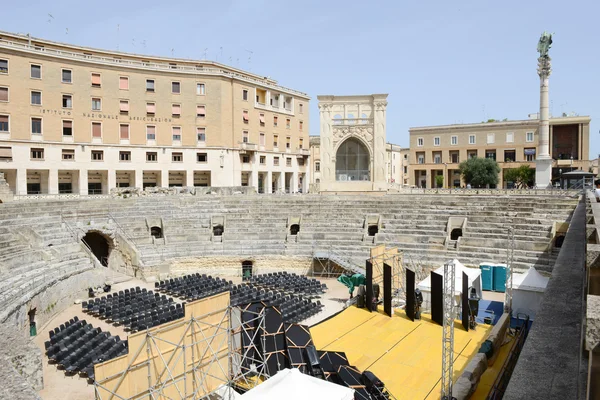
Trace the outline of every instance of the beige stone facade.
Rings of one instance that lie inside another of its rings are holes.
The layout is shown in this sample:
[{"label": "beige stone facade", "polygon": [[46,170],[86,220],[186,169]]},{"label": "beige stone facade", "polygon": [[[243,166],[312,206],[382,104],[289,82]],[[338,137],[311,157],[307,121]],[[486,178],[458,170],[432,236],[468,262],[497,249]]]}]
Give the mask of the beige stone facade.
[{"label": "beige stone facade", "polygon": [[[409,173],[408,170],[410,152],[408,148],[402,148],[401,146],[390,143],[386,143],[385,147],[386,157],[386,182],[393,184],[404,186],[408,186]],[[321,148],[320,143],[321,141],[319,136],[310,136],[310,152],[311,184],[317,184],[320,188],[321,174]],[[313,186],[313,190],[317,190],[317,186]]]},{"label": "beige stone facade", "polygon": [[[487,123],[438,126],[410,128],[410,154],[409,183],[411,187],[436,188],[436,175],[444,176],[444,187],[464,187],[465,183],[459,173],[459,163],[471,157],[482,157],[495,158],[501,169],[498,187],[503,188],[511,187],[512,183],[503,179],[504,171],[526,164],[534,169],[538,146],[538,132],[539,120],[536,118],[527,120],[491,122]],[[560,173],[578,169],[588,170],[591,165],[589,158],[589,130],[590,118],[586,116],[554,118],[550,118],[550,154],[552,158],[552,180],[555,185]]]},{"label": "beige stone facade", "polygon": [[373,94],[369,95],[335,96],[331,95],[318,96],[320,115],[320,192],[352,192],[381,191],[386,190],[386,124],[387,94]]},{"label": "beige stone facade", "polygon": [[280,86],[273,80],[213,62],[142,56],[80,47],[1,32],[0,45],[0,170],[16,195],[40,193],[106,194],[114,187],[181,186],[253,186],[258,192],[295,191],[307,190],[309,181],[308,152],[309,98],[306,94]]}]

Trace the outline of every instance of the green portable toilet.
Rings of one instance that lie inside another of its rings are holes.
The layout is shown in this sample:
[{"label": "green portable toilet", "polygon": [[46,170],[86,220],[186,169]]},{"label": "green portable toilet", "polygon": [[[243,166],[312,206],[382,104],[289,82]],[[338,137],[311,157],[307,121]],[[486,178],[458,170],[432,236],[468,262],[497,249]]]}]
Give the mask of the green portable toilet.
[{"label": "green portable toilet", "polygon": [[490,291],[494,290],[493,285],[493,268],[491,264],[489,263],[480,263],[481,276],[482,286],[482,290],[486,291]]},{"label": "green portable toilet", "polygon": [[506,290],[506,285],[507,269],[506,264],[497,264],[492,267],[493,271],[493,290],[497,292],[502,292],[503,294]]}]

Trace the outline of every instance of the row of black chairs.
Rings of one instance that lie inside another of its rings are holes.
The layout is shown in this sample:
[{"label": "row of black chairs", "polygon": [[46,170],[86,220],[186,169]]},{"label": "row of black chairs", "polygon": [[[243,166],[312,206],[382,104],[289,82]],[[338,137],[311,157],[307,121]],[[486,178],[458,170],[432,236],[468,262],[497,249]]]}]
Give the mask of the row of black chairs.
[{"label": "row of black chairs", "polygon": [[219,277],[214,278],[209,275],[196,273],[194,274],[158,282],[155,283],[155,289],[188,301],[193,301],[227,291],[233,285],[232,281],[227,281]]},{"label": "row of black chairs", "polygon": [[316,298],[326,290],[326,285],[322,285],[319,281],[294,274],[284,272],[261,275],[240,285],[235,285],[230,281],[204,274],[197,273],[154,283],[156,289],[173,296],[189,301],[200,299],[229,290],[232,305],[241,306],[258,301],[262,301],[270,305],[276,306],[282,310],[286,322],[292,322],[301,321],[319,312],[323,307],[320,301],[312,302],[310,298]]},{"label": "row of black chairs", "polygon": [[231,305],[239,306],[243,306],[252,302],[261,301],[267,305],[276,307],[281,311],[284,322],[293,323],[298,323],[316,314],[322,310],[323,306],[319,299],[315,302],[310,299],[306,298],[301,294],[297,295],[284,292],[280,290],[269,290],[249,284],[240,284],[232,287],[230,301]]},{"label": "row of black chairs", "polygon": [[101,328],[95,328],[84,320],[80,320],[76,317],[49,332],[49,340],[45,342],[46,354],[51,362],[55,363],[60,368],[64,369],[67,374],[76,374],[94,380],[94,365],[128,353],[128,342],[121,340],[119,336],[113,336],[107,332],[102,332]]},{"label": "row of black chairs", "polygon": [[252,283],[268,288],[274,288],[294,293],[308,295],[314,297],[316,297],[322,294],[327,290],[327,286],[316,279],[283,271],[284,272],[271,273],[256,275],[246,281]]},{"label": "row of black chairs", "polygon": [[142,330],[180,318],[184,317],[184,309],[181,304],[175,303],[173,299],[164,295],[136,287],[135,289],[122,291],[101,298],[97,298],[89,302],[83,302],[82,307],[83,311],[89,314],[105,320],[116,325],[122,325],[134,332]]}]

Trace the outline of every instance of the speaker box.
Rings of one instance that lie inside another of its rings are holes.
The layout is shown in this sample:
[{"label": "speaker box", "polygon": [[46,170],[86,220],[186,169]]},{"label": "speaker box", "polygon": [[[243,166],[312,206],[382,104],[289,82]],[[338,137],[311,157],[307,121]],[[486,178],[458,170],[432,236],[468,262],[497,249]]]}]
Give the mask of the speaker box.
[{"label": "speaker box", "polygon": [[375,299],[379,299],[380,293],[380,285],[378,284],[373,284],[373,296]]}]

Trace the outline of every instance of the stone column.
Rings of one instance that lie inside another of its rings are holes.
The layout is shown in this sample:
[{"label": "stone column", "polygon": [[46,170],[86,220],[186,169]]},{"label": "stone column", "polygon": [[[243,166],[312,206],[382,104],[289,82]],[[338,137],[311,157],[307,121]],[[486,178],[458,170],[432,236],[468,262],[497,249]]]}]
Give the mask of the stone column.
[{"label": "stone column", "polygon": [[86,169],[80,169],[79,172],[79,189],[80,195],[88,195],[88,170]]},{"label": "stone column", "polygon": [[27,169],[23,168],[18,168],[16,172],[16,189],[15,194],[18,195],[27,195]]},{"label": "stone column", "polygon": [[116,171],[110,168],[107,172],[107,187],[106,194],[110,194],[111,190],[117,187],[116,178]]},{"label": "stone column", "polygon": [[551,59],[547,56],[538,57],[538,74],[540,78],[540,108],[538,140],[538,149],[536,159],[536,188],[547,188],[551,183],[552,160],[549,151],[549,77],[551,73]]},{"label": "stone column", "polygon": [[279,179],[278,181],[279,185],[279,190],[283,193],[285,193],[286,182],[286,176],[284,171],[281,171],[279,174]]},{"label": "stone column", "polygon": [[58,194],[59,192],[58,185],[59,187],[59,181],[58,170],[56,169],[49,169],[48,174],[48,194]]},{"label": "stone column", "polygon": [[268,193],[272,193],[272,171],[270,170],[267,171],[266,184],[265,193],[270,194]]},{"label": "stone column", "polygon": [[135,176],[133,184],[133,186],[138,188],[143,189],[143,170],[137,169],[135,171]]},{"label": "stone column", "polygon": [[187,170],[185,171],[186,175],[186,179],[185,186],[189,187],[193,187],[194,185],[194,171],[192,170]]},{"label": "stone column", "polygon": [[259,192],[259,188],[258,169],[258,156],[255,151],[251,158],[252,165],[250,184],[248,185],[254,187],[257,193]]},{"label": "stone column", "polygon": [[160,174],[160,184],[156,186],[167,188],[169,187],[169,172],[167,169],[163,169],[159,172]]},{"label": "stone column", "polygon": [[297,193],[298,191],[298,173],[299,172],[295,171],[292,173],[292,177],[290,187],[290,193]]}]

